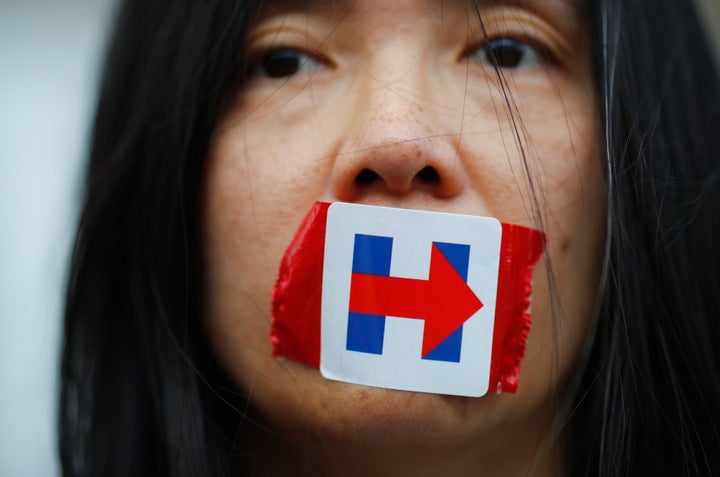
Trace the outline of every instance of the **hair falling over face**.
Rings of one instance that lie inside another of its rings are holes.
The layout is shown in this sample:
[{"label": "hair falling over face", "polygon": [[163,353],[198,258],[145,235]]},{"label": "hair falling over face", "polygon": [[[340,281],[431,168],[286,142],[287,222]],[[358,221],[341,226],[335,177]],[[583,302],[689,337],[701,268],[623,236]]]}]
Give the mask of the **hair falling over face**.
[{"label": "hair falling over face", "polygon": [[[94,124],[83,212],[73,253],[65,314],[59,432],[64,475],[440,475],[720,475],[720,373],[718,359],[720,292],[720,163],[720,145],[713,139],[720,126],[720,81],[691,3],[656,0],[451,1],[447,0],[262,2],[122,1],[107,56]],[[491,217],[544,231],[547,249],[533,277],[532,323],[517,394],[490,394],[476,398],[388,390],[329,381],[307,365],[273,358],[269,337],[271,292],[283,252],[309,209],[319,200]]]}]

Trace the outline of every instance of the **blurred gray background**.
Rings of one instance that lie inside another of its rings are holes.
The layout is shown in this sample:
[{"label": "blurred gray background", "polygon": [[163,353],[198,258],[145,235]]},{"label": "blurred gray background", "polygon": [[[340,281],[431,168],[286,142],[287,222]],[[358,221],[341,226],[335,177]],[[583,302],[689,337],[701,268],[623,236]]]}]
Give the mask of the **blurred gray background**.
[{"label": "blurred gray background", "polygon": [[0,394],[0,476],[52,477],[60,475],[55,440],[55,414],[58,386],[57,374],[62,292],[79,199],[80,172],[86,146],[86,134],[94,100],[98,63],[104,47],[104,39],[114,0],[0,0],[0,212]]},{"label": "blurred gray background", "polygon": [[[58,384],[57,374],[62,293],[79,199],[80,174],[85,152],[89,118],[93,108],[99,61],[102,55],[107,27],[116,0],[0,0],[0,192],[0,222],[2,229],[0,236],[0,476],[59,476],[54,426]],[[720,0],[698,0],[715,45],[720,45]]]}]

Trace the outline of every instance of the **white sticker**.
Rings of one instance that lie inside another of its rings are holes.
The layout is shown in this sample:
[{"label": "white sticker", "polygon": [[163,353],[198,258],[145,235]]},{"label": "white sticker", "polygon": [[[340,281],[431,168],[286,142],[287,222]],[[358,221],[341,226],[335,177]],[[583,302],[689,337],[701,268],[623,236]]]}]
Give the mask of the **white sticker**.
[{"label": "white sticker", "polygon": [[493,218],[340,203],[333,203],[328,212],[324,261],[321,317],[321,373],[328,379],[390,389],[479,397],[488,392],[502,227],[499,221]]}]

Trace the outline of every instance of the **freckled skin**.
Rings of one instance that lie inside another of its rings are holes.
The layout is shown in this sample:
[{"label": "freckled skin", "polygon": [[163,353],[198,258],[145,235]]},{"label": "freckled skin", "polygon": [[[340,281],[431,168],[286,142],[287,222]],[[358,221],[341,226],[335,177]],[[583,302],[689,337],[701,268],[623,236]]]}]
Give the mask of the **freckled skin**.
[{"label": "freckled skin", "polygon": [[[208,156],[204,203],[206,326],[212,347],[231,376],[281,434],[277,445],[306,444],[298,454],[288,450],[282,463],[275,459],[262,469],[267,475],[302,474],[292,457],[309,459],[308,475],[438,475],[562,475],[563,439],[552,436],[553,394],[562,391],[571,372],[576,368],[593,314],[600,260],[604,212],[603,175],[599,159],[588,42],[569,7],[559,16],[507,7],[482,7],[489,36],[514,36],[519,31],[538,36],[557,58],[532,68],[505,71],[527,160],[526,170],[509,113],[493,69],[466,61],[463,55],[480,30],[461,2],[438,3],[409,0],[400,2],[363,1],[329,10],[321,3],[262,15],[251,37],[250,50],[276,44],[318,54],[324,61],[315,71],[279,80],[252,78],[217,126]],[[272,359],[269,332],[270,295],[281,256],[306,212],[316,200],[353,202],[490,216],[505,222],[544,228],[548,238],[547,255],[536,268],[532,306],[533,322],[517,394],[490,395],[477,399],[376,389],[324,380],[318,371],[290,361]],[[551,314],[547,263],[551,264],[559,306],[557,317]],[[438,173],[432,181],[418,173],[429,166]],[[364,169],[374,173],[370,180],[356,180]]]}]

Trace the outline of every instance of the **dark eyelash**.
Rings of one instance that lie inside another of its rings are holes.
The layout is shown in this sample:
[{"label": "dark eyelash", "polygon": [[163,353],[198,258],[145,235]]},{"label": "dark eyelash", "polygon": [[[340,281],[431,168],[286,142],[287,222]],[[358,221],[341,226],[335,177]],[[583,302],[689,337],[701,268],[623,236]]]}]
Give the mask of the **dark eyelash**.
[{"label": "dark eyelash", "polygon": [[492,42],[503,39],[507,39],[519,42],[533,49],[542,61],[542,63],[549,64],[556,64],[556,57],[546,45],[540,41],[531,37],[514,35],[509,34],[507,35],[498,35],[484,39],[482,41],[473,44],[466,49],[462,55],[463,58],[470,58],[472,54],[480,50],[487,48]]},{"label": "dark eyelash", "polygon": [[335,66],[326,56],[319,52],[310,50],[297,46],[282,44],[277,44],[267,47],[263,47],[253,50],[246,54],[246,58],[244,62],[246,71],[250,71],[261,62],[265,58],[272,53],[286,50],[290,51],[294,51],[301,55],[305,55],[313,59],[319,63],[326,66]]}]

